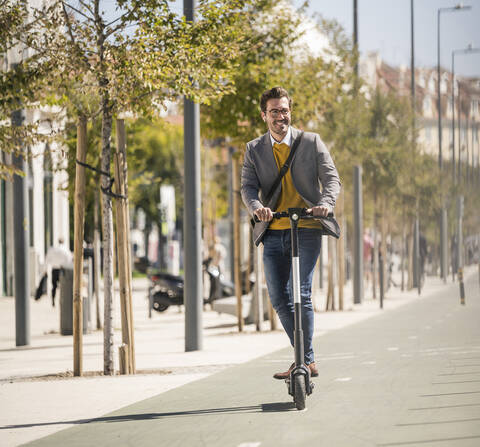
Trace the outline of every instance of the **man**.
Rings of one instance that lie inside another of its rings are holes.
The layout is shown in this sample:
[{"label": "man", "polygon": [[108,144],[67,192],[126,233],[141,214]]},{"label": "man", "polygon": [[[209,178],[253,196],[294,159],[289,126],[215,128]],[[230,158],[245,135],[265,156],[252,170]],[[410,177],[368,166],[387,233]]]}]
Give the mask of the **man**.
[{"label": "man", "polygon": [[[289,218],[273,219],[273,211],[283,211],[291,207],[304,207],[315,216],[322,217],[333,211],[340,188],[339,176],[328,151],[318,135],[310,132],[302,132],[290,126],[291,120],[291,101],[286,90],[280,87],[276,87],[264,92],[260,100],[261,115],[268,128],[268,133],[247,143],[241,179],[241,191],[243,200],[249,212],[261,221],[255,225],[254,238],[256,244],[264,243],[263,261],[269,295],[273,306],[293,347],[294,327],[294,313],[291,272],[291,240]],[[311,287],[313,272],[321,247],[322,224],[314,220],[302,220],[299,225],[300,282],[301,286],[302,322],[304,333],[305,364],[309,367],[312,377],[318,376],[318,371],[315,365],[312,342],[314,326],[314,314],[311,298]],[[288,156],[293,143],[301,134],[301,140],[293,157],[290,167],[268,203],[261,202],[268,194]],[[286,379],[294,365],[290,365],[290,370],[273,375],[277,379]]]},{"label": "man", "polygon": [[60,273],[62,268],[73,268],[73,258],[72,254],[64,245],[64,238],[59,238],[58,242],[58,246],[51,246],[47,251],[45,259],[45,269],[46,273],[48,264],[52,270],[52,306],[55,307],[55,299],[56,291],[60,277]]}]

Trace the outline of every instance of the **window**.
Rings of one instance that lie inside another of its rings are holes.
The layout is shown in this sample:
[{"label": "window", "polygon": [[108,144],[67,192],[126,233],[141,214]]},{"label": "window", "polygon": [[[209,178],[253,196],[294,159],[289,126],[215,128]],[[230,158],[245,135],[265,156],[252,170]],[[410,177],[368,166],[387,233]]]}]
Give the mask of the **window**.
[{"label": "window", "polygon": [[447,92],[447,86],[449,82],[449,78],[447,74],[445,74],[441,77],[440,90],[442,94],[448,93]]},{"label": "window", "polygon": [[465,141],[466,137],[466,129],[467,128],[463,127],[461,129],[461,140],[464,141]]},{"label": "window", "polygon": [[431,102],[430,97],[426,96],[423,101],[423,107],[424,113],[426,113],[430,111],[431,107]]},{"label": "window", "polygon": [[431,127],[427,125],[425,128],[425,137],[427,142],[431,142],[432,136]]},{"label": "window", "polygon": [[451,116],[452,112],[452,103],[453,105],[451,98],[449,98],[448,101],[448,112]]},{"label": "window", "polygon": [[478,113],[478,100],[472,100],[471,103],[471,112],[473,115],[477,115]]}]

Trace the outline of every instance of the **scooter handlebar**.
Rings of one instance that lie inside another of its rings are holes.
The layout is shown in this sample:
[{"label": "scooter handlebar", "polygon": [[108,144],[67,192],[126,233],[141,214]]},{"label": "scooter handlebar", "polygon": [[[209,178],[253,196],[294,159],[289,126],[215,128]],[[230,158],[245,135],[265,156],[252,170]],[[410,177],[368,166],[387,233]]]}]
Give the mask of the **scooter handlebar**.
[{"label": "scooter handlebar", "polygon": [[[313,216],[312,214],[308,213],[306,208],[303,208],[300,217],[300,219],[314,219],[320,217],[324,217],[326,216]],[[289,217],[289,215],[288,211],[283,211],[281,212],[274,212],[273,215],[273,219],[279,219],[285,217]],[[253,218],[255,222],[260,222],[260,221],[256,215],[254,215]],[[334,212],[330,212],[326,217],[334,217]]]}]

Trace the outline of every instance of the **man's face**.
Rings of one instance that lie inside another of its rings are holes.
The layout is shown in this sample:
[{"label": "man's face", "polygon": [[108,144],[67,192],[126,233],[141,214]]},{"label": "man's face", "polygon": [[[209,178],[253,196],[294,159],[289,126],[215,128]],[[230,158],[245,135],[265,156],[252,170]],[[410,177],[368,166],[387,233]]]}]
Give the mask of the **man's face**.
[{"label": "man's face", "polygon": [[268,100],[266,106],[266,112],[262,112],[262,117],[266,123],[271,133],[276,135],[285,136],[291,121],[291,117],[288,98],[283,97],[281,98],[273,98]]}]

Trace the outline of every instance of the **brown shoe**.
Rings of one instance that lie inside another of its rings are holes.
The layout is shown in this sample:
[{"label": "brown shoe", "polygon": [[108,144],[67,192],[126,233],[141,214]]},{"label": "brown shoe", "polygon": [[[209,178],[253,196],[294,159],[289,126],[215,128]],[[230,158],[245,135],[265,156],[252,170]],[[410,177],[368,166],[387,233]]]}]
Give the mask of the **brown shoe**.
[{"label": "brown shoe", "polygon": [[295,366],[295,363],[292,363],[288,370],[288,371],[277,373],[276,372],[273,376],[275,379],[282,380],[289,378],[291,372]]},{"label": "brown shoe", "polygon": [[316,377],[320,374],[318,374],[318,369],[316,367],[315,362],[313,362],[308,365],[307,365],[310,371],[311,378],[312,377]]}]

